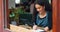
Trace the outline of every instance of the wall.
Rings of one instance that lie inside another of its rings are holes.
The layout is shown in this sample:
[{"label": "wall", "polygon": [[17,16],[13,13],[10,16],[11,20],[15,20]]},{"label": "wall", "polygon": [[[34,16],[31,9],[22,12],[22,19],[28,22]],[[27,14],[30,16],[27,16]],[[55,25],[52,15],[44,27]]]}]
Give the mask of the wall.
[{"label": "wall", "polygon": [[0,0],[0,32],[3,32],[3,26],[4,28],[3,22],[4,20],[3,11],[2,7],[3,9],[3,0]]},{"label": "wall", "polygon": [[8,0],[8,8],[11,9],[11,7],[15,8],[15,0]]}]

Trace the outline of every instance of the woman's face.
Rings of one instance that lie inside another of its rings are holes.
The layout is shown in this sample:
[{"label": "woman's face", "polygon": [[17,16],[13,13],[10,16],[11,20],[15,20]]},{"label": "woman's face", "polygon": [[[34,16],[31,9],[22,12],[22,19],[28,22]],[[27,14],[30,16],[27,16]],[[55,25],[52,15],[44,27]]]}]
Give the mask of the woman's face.
[{"label": "woman's face", "polygon": [[35,4],[35,7],[38,12],[42,13],[44,10],[45,9],[44,6],[38,5],[40,4]]}]

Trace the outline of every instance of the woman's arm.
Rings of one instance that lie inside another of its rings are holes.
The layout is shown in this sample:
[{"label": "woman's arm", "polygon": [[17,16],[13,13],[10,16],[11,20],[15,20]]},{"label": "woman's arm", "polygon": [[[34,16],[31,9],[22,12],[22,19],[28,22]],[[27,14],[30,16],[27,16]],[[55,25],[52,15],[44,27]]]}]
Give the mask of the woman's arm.
[{"label": "woman's arm", "polygon": [[46,27],[45,26],[44,31],[48,32],[46,31],[49,31],[49,29],[50,28]]},{"label": "woman's arm", "polygon": [[36,25],[34,25],[33,28],[33,30],[37,30],[38,26]]},{"label": "woman's arm", "polygon": [[52,23],[53,25],[52,20],[52,13],[51,11],[48,15],[48,20],[49,22],[48,27],[50,31],[52,28]]}]

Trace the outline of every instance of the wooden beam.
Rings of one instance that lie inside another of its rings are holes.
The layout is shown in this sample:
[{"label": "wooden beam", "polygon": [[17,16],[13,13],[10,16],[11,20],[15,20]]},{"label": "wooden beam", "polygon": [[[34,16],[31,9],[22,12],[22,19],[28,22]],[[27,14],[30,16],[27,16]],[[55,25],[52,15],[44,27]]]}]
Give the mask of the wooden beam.
[{"label": "wooden beam", "polygon": [[53,32],[60,32],[60,24],[59,26],[60,22],[60,0],[52,0],[52,4],[53,14]]},{"label": "wooden beam", "polygon": [[4,20],[3,9],[3,0],[0,0],[0,32],[3,32],[4,25],[3,22],[4,24]]},{"label": "wooden beam", "polygon": [[7,28],[11,29],[10,28],[9,19],[9,15],[8,4],[8,0],[6,0],[6,10],[7,22]]}]

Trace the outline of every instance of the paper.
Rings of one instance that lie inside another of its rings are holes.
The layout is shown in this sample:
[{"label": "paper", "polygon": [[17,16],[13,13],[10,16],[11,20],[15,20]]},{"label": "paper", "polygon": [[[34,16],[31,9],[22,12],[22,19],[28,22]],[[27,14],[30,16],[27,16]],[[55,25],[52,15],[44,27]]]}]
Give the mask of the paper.
[{"label": "paper", "polygon": [[33,30],[33,32],[44,32],[44,30],[38,29],[37,30]]}]

